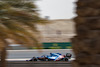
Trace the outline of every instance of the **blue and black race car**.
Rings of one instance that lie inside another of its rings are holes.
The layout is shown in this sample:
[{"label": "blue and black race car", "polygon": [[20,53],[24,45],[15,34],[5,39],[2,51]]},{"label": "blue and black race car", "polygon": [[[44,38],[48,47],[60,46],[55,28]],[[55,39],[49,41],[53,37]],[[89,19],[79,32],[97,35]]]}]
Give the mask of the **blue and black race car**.
[{"label": "blue and black race car", "polygon": [[43,61],[67,61],[71,58],[72,54],[68,53],[65,55],[63,55],[59,53],[50,53],[50,55],[43,55],[40,57],[34,57],[29,60],[25,60],[28,61],[40,61],[38,60]]}]

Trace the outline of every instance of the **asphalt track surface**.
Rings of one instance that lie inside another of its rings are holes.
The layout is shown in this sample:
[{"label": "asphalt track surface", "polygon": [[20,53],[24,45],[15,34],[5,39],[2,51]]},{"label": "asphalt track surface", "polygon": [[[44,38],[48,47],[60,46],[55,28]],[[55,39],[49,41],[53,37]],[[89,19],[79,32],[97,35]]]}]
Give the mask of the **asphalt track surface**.
[{"label": "asphalt track surface", "polygon": [[15,61],[13,62],[9,62],[7,63],[7,67],[72,67],[71,63],[69,62],[27,62],[23,61],[25,62],[21,61],[16,61],[18,62]]},{"label": "asphalt track surface", "polygon": [[67,53],[71,53],[72,55],[72,61],[75,57],[75,56],[72,49],[41,49],[43,50],[38,51],[40,50],[7,50],[8,56],[7,54],[7,59],[5,60],[12,61],[23,61],[28,60],[34,56],[36,57],[44,55],[49,55],[51,53],[60,53],[65,55]]}]

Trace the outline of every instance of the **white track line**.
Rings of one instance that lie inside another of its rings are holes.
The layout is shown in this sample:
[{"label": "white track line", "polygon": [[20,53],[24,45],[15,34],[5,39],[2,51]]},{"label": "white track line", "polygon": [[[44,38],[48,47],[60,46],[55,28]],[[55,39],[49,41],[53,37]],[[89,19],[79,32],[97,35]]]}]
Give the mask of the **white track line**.
[{"label": "white track line", "polygon": [[[22,59],[5,59],[8,61],[25,61],[31,59],[29,58],[26,58]],[[75,60],[75,58],[71,58],[71,59],[68,60],[70,61]]]},{"label": "white track line", "polygon": [[23,59],[5,59],[8,61],[25,61],[30,59],[31,58],[27,58]]}]

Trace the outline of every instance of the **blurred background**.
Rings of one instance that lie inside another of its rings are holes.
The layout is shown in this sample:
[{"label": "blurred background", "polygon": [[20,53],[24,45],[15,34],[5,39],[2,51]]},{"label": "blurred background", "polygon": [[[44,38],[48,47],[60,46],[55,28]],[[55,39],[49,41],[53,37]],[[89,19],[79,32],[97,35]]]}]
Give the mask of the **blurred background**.
[{"label": "blurred background", "polygon": [[[36,24],[36,29],[37,27],[38,31],[40,31],[41,38],[38,39],[42,44],[41,48],[43,49],[42,51],[44,52],[39,53],[37,49],[39,48],[35,46],[33,47],[26,47],[20,44],[9,44],[8,49],[7,47],[8,51],[8,60],[25,60],[30,58],[34,56],[40,56],[44,54],[49,54],[51,52],[55,53],[59,52],[63,54],[64,54],[68,53],[66,52],[73,53],[72,48],[71,38],[76,35],[75,30],[75,24],[73,20],[74,17],[76,16],[75,11],[76,11],[75,8],[76,7],[75,2],[78,0],[38,0],[34,2],[37,8],[36,10],[40,15],[40,17],[45,19],[49,21],[49,24],[42,25],[40,24]],[[50,50],[51,49],[58,49],[56,50]],[[73,57],[75,57],[74,54]],[[49,50],[47,50],[48,48]],[[60,52],[59,50],[60,48]],[[14,49],[15,51],[13,51]],[[16,53],[14,52],[16,51]]]},{"label": "blurred background", "polygon": [[[19,66],[28,67],[32,66],[37,67],[70,67],[73,65],[73,67],[100,67],[100,45],[100,16],[100,0],[0,0],[0,59],[0,67],[6,67],[6,59],[8,62],[8,67],[17,67]],[[57,61],[60,59],[61,62],[47,62],[51,59],[44,59],[49,57],[56,58],[52,60],[56,60]],[[46,62],[41,62],[43,61],[37,62],[25,62],[39,59],[39,57],[46,61]],[[64,61],[66,60],[67,62],[63,62],[62,63],[61,58],[64,57],[63,60]],[[55,55],[56,53],[56,57]],[[72,65],[71,64],[72,61]]]},{"label": "blurred background", "polygon": [[[43,37],[39,40],[42,44],[43,45],[42,48],[49,49],[66,49],[71,48],[71,38],[76,35],[75,32],[75,24],[73,20],[73,19],[76,15],[75,13],[76,9],[75,11],[76,4],[74,3],[78,0],[37,0],[39,1],[35,1],[35,5],[39,8],[37,8],[37,12],[40,14],[40,18],[41,17],[48,20],[50,23],[45,25],[37,24],[36,26],[37,28],[40,32],[42,36]],[[17,47],[12,47],[12,49],[25,49],[27,48],[23,47],[15,46]],[[36,49],[36,47],[30,47],[30,49],[33,48],[31,49]],[[12,43],[11,47],[13,45]],[[57,44],[56,45],[56,46],[53,45]]]},{"label": "blurred background", "polygon": [[[71,39],[76,35],[75,28],[75,24],[73,20],[73,18],[77,16],[75,13],[76,4],[74,3],[78,0],[0,0],[0,10],[1,8],[0,17],[1,27],[0,32],[1,32],[0,36],[1,40],[0,44],[1,58],[1,64],[3,64],[5,63],[5,59],[4,61],[5,57],[7,61],[25,61],[30,59],[34,56],[48,55],[51,53],[60,53],[64,55],[66,55],[66,53],[70,53],[72,54],[72,58],[70,58],[70,62],[71,61],[75,59],[75,56],[72,49],[72,44]],[[5,67],[5,65],[1,66],[4,67]],[[6,52],[7,50],[7,54],[6,56]]]}]

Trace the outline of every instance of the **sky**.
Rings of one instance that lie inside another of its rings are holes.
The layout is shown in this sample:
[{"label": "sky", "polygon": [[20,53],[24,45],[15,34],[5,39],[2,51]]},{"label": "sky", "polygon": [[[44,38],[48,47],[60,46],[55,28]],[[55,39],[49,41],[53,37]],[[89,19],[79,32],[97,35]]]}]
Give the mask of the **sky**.
[{"label": "sky", "polygon": [[48,19],[71,19],[75,17],[76,16],[75,11],[76,4],[74,2],[78,1],[76,0],[40,0],[36,2],[36,6],[37,5],[39,10],[41,10],[39,12],[41,17],[45,18],[45,16],[49,16],[50,18]]}]

